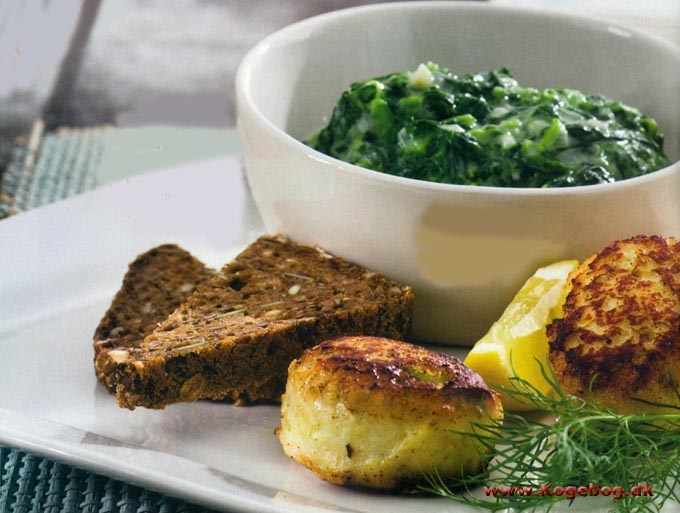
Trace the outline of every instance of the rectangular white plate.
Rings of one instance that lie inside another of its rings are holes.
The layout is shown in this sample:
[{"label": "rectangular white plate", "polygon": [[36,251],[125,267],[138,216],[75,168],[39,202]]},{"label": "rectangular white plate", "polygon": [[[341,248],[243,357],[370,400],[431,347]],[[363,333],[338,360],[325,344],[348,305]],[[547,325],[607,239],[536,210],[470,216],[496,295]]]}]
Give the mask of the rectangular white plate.
[{"label": "rectangular white plate", "polygon": [[97,382],[93,373],[91,337],[119,285],[130,261],[139,253],[163,242],[176,242],[213,267],[221,266],[261,232],[260,222],[245,186],[237,158],[223,158],[147,174],[0,221],[0,441],[194,501],[230,511],[275,512],[343,512],[390,513],[470,511],[446,499],[387,496],[353,491],[328,484],[283,455],[274,433],[280,415],[277,406],[240,407],[208,402],[173,405],[163,411],[118,409],[114,399]]}]

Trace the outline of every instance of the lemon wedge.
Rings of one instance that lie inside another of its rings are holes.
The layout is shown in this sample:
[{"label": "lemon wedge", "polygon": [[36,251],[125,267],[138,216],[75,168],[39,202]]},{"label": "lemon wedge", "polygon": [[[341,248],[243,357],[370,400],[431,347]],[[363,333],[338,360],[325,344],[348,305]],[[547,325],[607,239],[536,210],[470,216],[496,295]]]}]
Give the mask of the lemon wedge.
[{"label": "lemon wedge", "polygon": [[[550,393],[551,387],[541,373],[541,365],[547,370],[549,369],[546,327],[553,319],[562,315],[562,307],[566,297],[566,284],[568,276],[579,264],[576,260],[568,260],[559,262],[540,268],[527,280],[500,317],[470,351],[464,363],[479,374],[490,387],[512,388],[510,379],[515,376],[522,378],[541,392]],[[499,391],[504,408],[509,411],[527,411],[533,409],[531,405]]]}]

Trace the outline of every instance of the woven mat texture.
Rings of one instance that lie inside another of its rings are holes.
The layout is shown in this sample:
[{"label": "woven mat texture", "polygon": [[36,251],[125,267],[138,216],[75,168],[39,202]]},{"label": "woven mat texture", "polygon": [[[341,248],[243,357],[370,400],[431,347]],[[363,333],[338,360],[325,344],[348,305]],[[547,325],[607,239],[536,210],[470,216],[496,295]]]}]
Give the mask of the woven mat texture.
[{"label": "woven mat texture", "polygon": [[104,150],[104,133],[107,128],[79,129],[64,128],[52,133],[43,133],[44,124],[37,120],[29,137],[19,140],[11,152],[7,166],[0,182],[0,218],[56,201],[92,188],[97,185],[96,170]]},{"label": "woven mat texture", "polygon": [[210,510],[116,480],[99,475],[64,464],[0,445],[0,512],[7,513],[209,513]]},{"label": "woven mat texture", "polygon": [[[211,513],[209,509],[194,505],[139,487],[9,447],[0,444],[0,513]],[[9,164],[0,182],[0,218],[52,202],[97,186],[96,171],[104,148],[103,137],[106,128],[82,129],[64,129],[44,134],[42,122],[37,121],[30,136],[18,141],[12,152]]]}]

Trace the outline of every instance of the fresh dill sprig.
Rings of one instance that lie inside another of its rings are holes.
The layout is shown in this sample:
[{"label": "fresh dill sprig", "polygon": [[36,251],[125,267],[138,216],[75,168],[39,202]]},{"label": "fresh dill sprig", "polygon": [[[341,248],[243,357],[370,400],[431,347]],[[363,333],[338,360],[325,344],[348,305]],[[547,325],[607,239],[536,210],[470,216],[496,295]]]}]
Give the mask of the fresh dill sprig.
[{"label": "fresh dill sprig", "polygon": [[[544,413],[524,415],[506,412],[504,420],[490,420],[474,424],[472,433],[464,434],[474,437],[485,447],[495,448],[495,454],[485,472],[465,478],[454,491],[437,476],[431,476],[426,491],[491,511],[550,511],[559,503],[570,503],[562,496],[518,493],[485,497],[479,486],[532,486],[540,492],[541,486],[550,483],[554,486],[622,486],[623,496],[615,500],[609,496],[609,511],[625,513],[660,512],[665,504],[673,502],[680,508],[680,407],[641,401],[646,404],[645,413],[633,414],[615,412],[589,401],[564,393],[555,376],[542,369],[543,376],[555,389],[551,395],[543,393],[521,378],[511,378],[511,387],[502,390],[517,399],[528,401]],[[652,486],[652,496],[625,495],[637,484]],[[574,497],[580,502],[586,498]]]}]

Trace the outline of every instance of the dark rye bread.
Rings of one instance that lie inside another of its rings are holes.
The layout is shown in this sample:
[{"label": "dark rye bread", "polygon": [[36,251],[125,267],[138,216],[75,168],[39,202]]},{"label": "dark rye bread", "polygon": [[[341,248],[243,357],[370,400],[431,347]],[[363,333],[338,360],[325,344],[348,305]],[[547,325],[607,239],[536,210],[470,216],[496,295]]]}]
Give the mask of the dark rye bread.
[{"label": "dark rye bread", "polygon": [[121,288],[115,296],[109,309],[100,322],[94,334],[94,363],[97,379],[114,393],[116,384],[113,376],[114,364],[118,354],[126,354],[126,350],[139,347],[142,341],[185,300],[189,297],[198,284],[213,276],[214,271],[208,269],[188,252],[174,244],[166,244],[154,248],[140,255],[130,264]]},{"label": "dark rye bread", "polygon": [[369,335],[405,339],[410,329],[413,300],[412,289],[313,247],[297,244],[279,236],[263,236],[202,285],[137,348],[131,348],[125,356],[118,355],[115,365],[116,396],[120,405],[132,409],[138,406],[161,408],[173,403],[193,401],[203,398],[240,402],[279,401],[285,386],[288,365],[306,349],[323,341],[340,336]]}]

